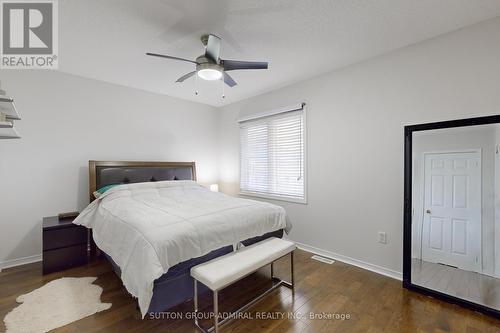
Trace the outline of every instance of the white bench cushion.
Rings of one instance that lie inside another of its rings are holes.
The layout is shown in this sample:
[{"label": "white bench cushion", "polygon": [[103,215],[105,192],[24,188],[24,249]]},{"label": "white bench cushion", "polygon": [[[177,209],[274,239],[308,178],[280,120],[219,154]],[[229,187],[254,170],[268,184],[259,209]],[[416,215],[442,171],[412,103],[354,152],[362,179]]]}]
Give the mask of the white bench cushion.
[{"label": "white bench cushion", "polygon": [[191,269],[191,276],[212,290],[218,290],[238,280],[264,266],[295,250],[296,246],[293,242],[273,237],[217,258],[196,266]]}]

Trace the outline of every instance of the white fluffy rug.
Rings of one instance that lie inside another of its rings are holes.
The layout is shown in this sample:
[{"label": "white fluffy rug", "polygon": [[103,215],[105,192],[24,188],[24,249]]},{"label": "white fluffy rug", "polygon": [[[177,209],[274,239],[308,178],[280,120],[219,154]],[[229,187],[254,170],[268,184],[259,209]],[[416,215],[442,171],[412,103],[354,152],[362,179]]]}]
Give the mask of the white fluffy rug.
[{"label": "white fluffy rug", "polygon": [[54,280],[39,288],[27,294],[19,296],[16,301],[22,304],[15,308],[5,316],[4,321],[8,333],[29,333],[47,332],[53,329],[60,327],[111,307],[111,303],[101,303],[100,296],[102,292],[102,287],[92,284],[97,278],[95,277],[85,277],[83,278],[62,278]]}]

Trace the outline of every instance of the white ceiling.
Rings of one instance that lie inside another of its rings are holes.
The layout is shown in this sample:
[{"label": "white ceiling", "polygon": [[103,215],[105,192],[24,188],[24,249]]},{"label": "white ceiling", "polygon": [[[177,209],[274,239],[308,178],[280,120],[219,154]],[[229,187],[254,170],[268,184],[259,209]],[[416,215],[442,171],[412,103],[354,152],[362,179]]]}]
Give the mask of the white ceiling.
[{"label": "white ceiling", "polygon": [[[59,4],[60,40],[59,47],[60,71],[217,106],[237,101],[326,72],[469,25],[500,15],[500,0],[271,0],[60,0]],[[194,69],[192,64],[145,56],[145,52],[162,53],[192,59],[205,52],[199,38],[204,33],[213,33],[223,38],[222,57],[227,59],[269,61],[270,69],[266,71],[234,71],[230,73],[239,84],[233,88],[225,88],[226,99],[221,99],[222,83],[198,80],[199,96],[194,95],[195,81],[192,77],[182,84],[173,82],[180,76]]]}]

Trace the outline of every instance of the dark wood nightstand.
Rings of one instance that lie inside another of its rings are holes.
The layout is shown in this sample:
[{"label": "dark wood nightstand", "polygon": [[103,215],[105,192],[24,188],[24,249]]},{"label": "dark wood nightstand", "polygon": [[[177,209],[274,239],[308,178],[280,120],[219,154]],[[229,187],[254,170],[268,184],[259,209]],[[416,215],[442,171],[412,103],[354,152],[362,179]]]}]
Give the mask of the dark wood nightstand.
[{"label": "dark wood nightstand", "polygon": [[49,273],[62,270],[87,263],[88,259],[88,229],[82,226],[72,224],[73,218],[61,220],[56,216],[43,218],[43,274]]}]

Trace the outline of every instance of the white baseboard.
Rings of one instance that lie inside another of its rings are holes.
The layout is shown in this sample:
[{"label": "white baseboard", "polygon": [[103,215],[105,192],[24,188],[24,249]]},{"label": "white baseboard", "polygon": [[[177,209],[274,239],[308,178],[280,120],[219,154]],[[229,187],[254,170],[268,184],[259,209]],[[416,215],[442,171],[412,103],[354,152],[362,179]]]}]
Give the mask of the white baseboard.
[{"label": "white baseboard", "polygon": [[306,244],[295,242],[298,248],[302,250],[316,254],[322,256],[334,259],[345,263],[365,269],[388,277],[396,279],[402,281],[402,273],[397,271],[359,260],[325,250],[314,247]]},{"label": "white baseboard", "polygon": [[42,253],[37,255],[27,257],[8,260],[1,262],[0,263],[0,272],[4,269],[13,267],[32,263],[41,261],[42,259]]}]

